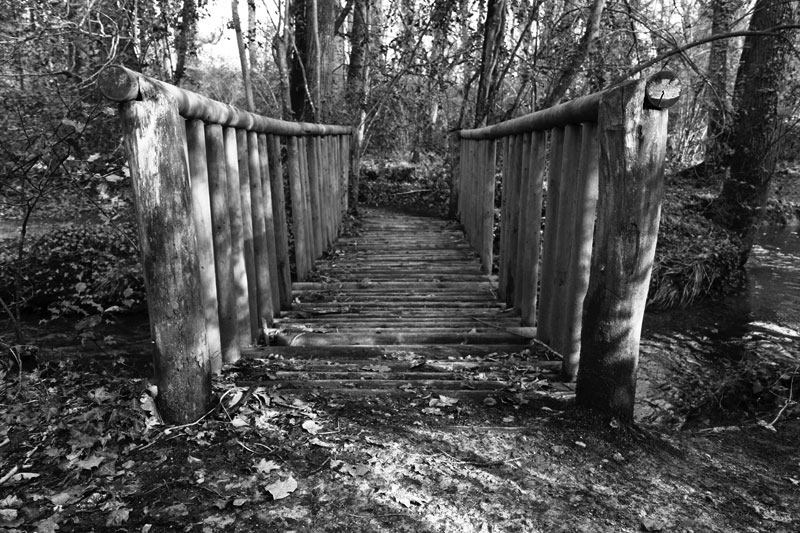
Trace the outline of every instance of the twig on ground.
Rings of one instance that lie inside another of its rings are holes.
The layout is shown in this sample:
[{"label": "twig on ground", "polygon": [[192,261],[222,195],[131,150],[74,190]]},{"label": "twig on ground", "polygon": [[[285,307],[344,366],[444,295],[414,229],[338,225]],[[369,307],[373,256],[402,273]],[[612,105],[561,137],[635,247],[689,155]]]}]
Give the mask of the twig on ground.
[{"label": "twig on ground", "polygon": [[0,479],[0,486],[2,485],[9,479],[18,472],[19,468],[18,466],[14,466],[10,471],[1,478]]},{"label": "twig on ground", "polygon": [[788,398],[786,400],[784,404],[775,417],[768,425],[768,427],[774,427],[774,426],[788,407],[790,405],[793,403],[793,390],[794,378],[797,374],[800,369],[800,365],[796,366],[791,378],[790,382]]}]

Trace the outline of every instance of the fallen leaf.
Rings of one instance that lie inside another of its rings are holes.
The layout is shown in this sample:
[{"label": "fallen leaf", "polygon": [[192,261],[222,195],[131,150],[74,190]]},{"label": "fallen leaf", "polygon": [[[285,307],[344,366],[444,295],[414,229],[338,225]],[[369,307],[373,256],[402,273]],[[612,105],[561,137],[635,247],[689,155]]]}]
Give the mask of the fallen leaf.
[{"label": "fallen leaf", "polygon": [[336,446],[334,444],[323,441],[320,439],[315,437],[315,438],[310,441],[310,444],[321,447],[326,448],[332,448]]},{"label": "fallen leaf", "polygon": [[96,455],[93,455],[86,459],[78,461],[76,464],[77,468],[83,469],[90,470],[99,466],[103,462],[104,458]]},{"label": "fallen leaf", "polygon": [[302,424],[302,428],[313,436],[317,434],[324,428],[312,420],[307,420]]},{"label": "fallen leaf", "polygon": [[106,524],[108,526],[116,526],[121,525],[127,522],[129,518],[130,513],[130,509],[124,507],[120,507],[120,508],[113,510],[108,517]]},{"label": "fallen leaf", "polygon": [[340,472],[348,474],[354,477],[360,477],[365,475],[371,471],[370,466],[365,464],[351,465],[343,463],[339,470]]},{"label": "fallen leaf", "polygon": [[54,513],[54,515],[44,520],[39,521],[36,525],[36,531],[40,533],[54,533],[60,529],[58,522],[60,519],[60,515]]},{"label": "fallen leaf", "polygon": [[489,406],[493,406],[497,404],[497,400],[493,397],[490,396],[485,398],[484,397],[483,404]]},{"label": "fallen leaf", "polygon": [[280,480],[271,484],[266,487],[266,490],[270,493],[274,500],[279,500],[287,497],[298,488],[297,482],[291,475],[285,480]]},{"label": "fallen leaf", "polygon": [[439,416],[443,415],[443,413],[440,408],[434,407],[428,407],[421,410],[423,414],[425,414]]},{"label": "fallen leaf", "polygon": [[441,395],[437,398],[432,398],[429,402],[429,406],[432,407],[440,406],[447,407],[452,406],[458,403],[459,399]]},{"label": "fallen leaf", "polygon": [[0,500],[0,508],[13,508],[17,509],[23,506],[22,500],[15,495],[10,495]]},{"label": "fallen leaf", "polygon": [[273,471],[281,468],[276,462],[262,458],[255,466],[257,473],[268,474]]},{"label": "fallen leaf", "polygon": [[241,507],[246,503],[248,502],[248,499],[244,498],[237,498],[233,500],[232,505],[235,507]]}]

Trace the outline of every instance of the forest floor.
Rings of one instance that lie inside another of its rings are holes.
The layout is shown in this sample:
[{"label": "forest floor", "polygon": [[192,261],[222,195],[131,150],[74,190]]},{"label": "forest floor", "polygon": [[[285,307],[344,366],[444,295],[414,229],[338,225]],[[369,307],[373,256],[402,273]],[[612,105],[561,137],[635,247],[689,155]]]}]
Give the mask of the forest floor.
[{"label": "forest floor", "polygon": [[[597,419],[545,393],[523,402],[502,399],[493,405],[430,395],[424,388],[411,395],[370,397],[320,393],[294,394],[265,386],[237,406],[247,389],[235,383],[248,374],[248,365],[230,367],[215,382],[214,410],[203,419],[182,428],[158,424],[147,389],[152,370],[144,353],[147,324],[133,321],[132,325],[108,324],[95,346],[46,347],[67,340],[69,332],[52,332],[40,342],[37,365],[7,372],[0,387],[0,531],[81,531],[480,532],[609,532],[642,531],[709,532],[791,532],[800,530],[800,410],[786,397],[787,409],[756,414],[741,412],[737,418],[706,417],[701,424],[679,424],[674,417],[661,417],[658,423],[643,421],[633,428]],[[668,375],[674,415],[682,414],[675,390],[696,395],[698,386],[711,388],[712,369],[694,372],[696,363],[644,350],[641,381],[664,379],[667,365],[683,369]],[[642,401],[658,404],[660,387],[650,387]]]}]

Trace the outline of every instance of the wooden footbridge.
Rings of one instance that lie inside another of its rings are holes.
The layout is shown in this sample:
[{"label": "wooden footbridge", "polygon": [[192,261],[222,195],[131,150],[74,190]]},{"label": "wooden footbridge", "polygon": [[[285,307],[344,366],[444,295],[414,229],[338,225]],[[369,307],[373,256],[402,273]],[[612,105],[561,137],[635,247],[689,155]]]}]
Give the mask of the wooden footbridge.
[{"label": "wooden footbridge", "polygon": [[[632,416],[639,337],[659,221],[668,108],[680,95],[674,76],[664,73],[630,82],[545,110],[485,128],[459,131],[459,159],[452,176],[460,221],[447,221],[365,208],[358,230],[341,236],[343,216],[348,210],[350,127],[287,122],[245,112],[120,67],[108,68],[99,85],[105,96],[120,103],[120,114],[133,183],[162,415],[174,422],[194,420],[207,411],[211,375],[244,355],[278,356],[270,384],[287,388],[374,392],[419,387],[456,395],[540,389],[545,377],[577,382],[577,401],[624,418]],[[500,221],[499,250],[495,247],[497,213]],[[495,205],[498,172],[502,203]]]}]

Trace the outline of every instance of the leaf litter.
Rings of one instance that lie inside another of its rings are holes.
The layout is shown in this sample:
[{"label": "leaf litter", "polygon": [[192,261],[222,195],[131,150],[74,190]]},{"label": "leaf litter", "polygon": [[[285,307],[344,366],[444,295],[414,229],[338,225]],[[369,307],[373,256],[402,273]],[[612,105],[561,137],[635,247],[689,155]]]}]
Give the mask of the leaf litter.
[{"label": "leaf litter", "polygon": [[142,364],[132,356],[77,358],[46,362],[31,372],[5,377],[0,392],[0,531],[253,531],[385,531],[390,532],[567,531],[796,531],[800,525],[800,465],[795,451],[800,422],[787,416],[773,433],[750,422],[737,431],[677,431],[657,426],[632,428],[594,419],[566,402],[544,399],[510,401],[499,395],[473,401],[454,394],[432,394],[421,386],[401,395],[357,396],[321,391],[295,391],[259,386],[251,390],[235,385],[248,365],[234,366],[214,382],[216,411],[199,423],[172,429],[159,420]]}]

